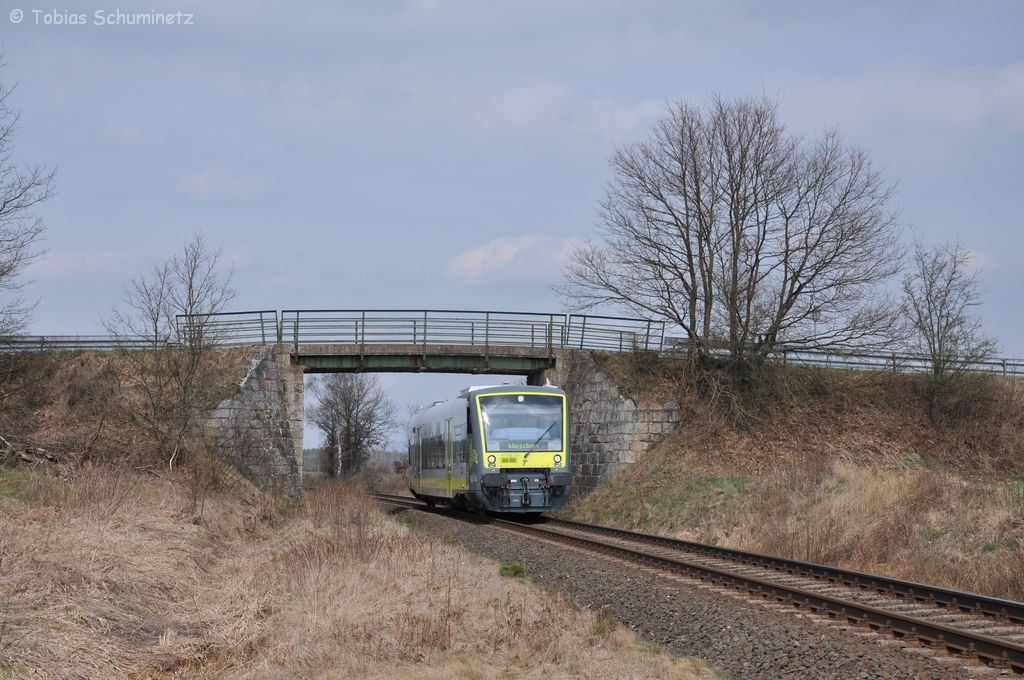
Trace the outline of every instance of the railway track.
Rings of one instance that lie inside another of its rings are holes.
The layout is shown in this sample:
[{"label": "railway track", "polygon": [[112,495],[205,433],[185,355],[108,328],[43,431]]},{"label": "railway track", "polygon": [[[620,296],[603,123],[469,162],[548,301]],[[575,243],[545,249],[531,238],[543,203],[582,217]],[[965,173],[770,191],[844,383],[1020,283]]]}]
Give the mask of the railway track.
[{"label": "railway track", "polygon": [[[555,519],[537,525],[477,515],[473,518],[507,530],[613,556],[637,564],[698,579],[850,623],[864,625],[894,637],[1024,674],[1024,603],[831,567],[608,527]],[[410,497],[375,494],[378,500],[410,508],[426,509],[426,505]],[[464,520],[466,513],[451,513]]]}]

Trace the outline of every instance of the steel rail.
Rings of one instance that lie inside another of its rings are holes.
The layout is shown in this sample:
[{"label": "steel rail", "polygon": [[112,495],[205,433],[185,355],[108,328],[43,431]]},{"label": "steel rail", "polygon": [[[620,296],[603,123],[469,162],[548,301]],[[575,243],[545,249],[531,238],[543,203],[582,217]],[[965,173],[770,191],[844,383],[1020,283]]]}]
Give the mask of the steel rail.
[{"label": "steel rail", "polygon": [[375,499],[390,503],[404,505],[415,508],[422,508],[429,507],[423,502],[413,497],[401,496],[393,494],[376,493],[372,493],[371,497]]},{"label": "steel rail", "polygon": [[962,610],[968,613],[1004,618],[1024,624],[1024,602],[1004,599],[862,572],[797,560],[617,528],[551,518],[549,524],[620,537],[650,544],[676,548],[708,556],[793,574],[890,595],[898,596],[924,603],[939,605]]},{"label": "steel rail", "polygon": [[863,623],[898,637],[918,640],[929,645],[939,645],[957,654],[973,656],[990,663],[1008,665],[1015,673],[1024,673],[1024,646],[1007,641],[907,615],[782,584],[708,565],[646,552],[580,536],[571,536],[552,529],[500,519],[493,519],[492,523],[516,531],[580,546],[670,571],[695,577],[742,590],[754,595],[770,598],[855,623]]},{"label": "steel rail", "polygon": [[[916,617],[791,586],[709,565],[652,553],[581,536],[565,534],[555,529],[490,517],[487,523],[510,530],[580,547],[737,589],[858,624],[864,624],[892,635],[942,647],[956,654],[975,657],[989,663],[1005,665],[1017,673],[1024,673],[1024,646],[1004,640]],[[556,526],[560,523],[582,530],[591,530],[644,539],[657,539],[657,544],[690,548],[690,542],[564,520],[548,520]],[[734,556],[717,554],[713,555],[748,564],[747,557],[776,559],[800,565],[828,570],[833,568],[734,550]],[[416,509],[427,509],[426,504],[414,498],[375,493],[376,498],[385,502]],[[897,580],[854,572],[846,572],[882,581]],[[929,589],[933,587],[907,583],[918,588]],[[975,596],[969,593],[956,593],[962,597]],[[691,543],[695,546],[711,548],[717,547]],[[946,589],[936,589],[950,594],[956,592]],[[1011,602],[988,598],[1000,602]]]}]

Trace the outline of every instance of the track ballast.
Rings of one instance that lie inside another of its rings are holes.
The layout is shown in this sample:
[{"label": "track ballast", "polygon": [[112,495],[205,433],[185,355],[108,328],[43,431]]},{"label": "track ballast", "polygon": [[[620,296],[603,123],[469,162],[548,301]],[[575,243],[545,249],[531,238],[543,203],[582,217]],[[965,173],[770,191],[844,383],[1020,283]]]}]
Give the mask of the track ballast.
[{"label": "track ballast", "polygon": [[[862,625],[892,636],[1024,674],[1024,603],[843,569],[626,530],[557,519],[535,524],[451,511],[451,516],[486,523],[510,531],[612,556],[649,567],[706,581],[840,620]],[[414,498],[376,493],[377,500],[425,511],[427,506]]]}]

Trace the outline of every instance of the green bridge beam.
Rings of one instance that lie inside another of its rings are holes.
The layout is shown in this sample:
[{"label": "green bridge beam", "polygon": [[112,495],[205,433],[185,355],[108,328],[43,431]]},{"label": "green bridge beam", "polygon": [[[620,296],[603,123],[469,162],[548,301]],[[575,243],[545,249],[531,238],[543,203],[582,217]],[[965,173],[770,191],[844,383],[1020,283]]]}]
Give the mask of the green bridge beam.
[{"label": "green bridge beam", "polygon": [[360,371],[375,372],[440,372],[486,374],[515,374],[528,375],[554,368],[557,360],[553,357],[518,356],[448,355],[407,353],[403,354],[292,354],[291,364],[301,366],[309,373],[354,372]]}]

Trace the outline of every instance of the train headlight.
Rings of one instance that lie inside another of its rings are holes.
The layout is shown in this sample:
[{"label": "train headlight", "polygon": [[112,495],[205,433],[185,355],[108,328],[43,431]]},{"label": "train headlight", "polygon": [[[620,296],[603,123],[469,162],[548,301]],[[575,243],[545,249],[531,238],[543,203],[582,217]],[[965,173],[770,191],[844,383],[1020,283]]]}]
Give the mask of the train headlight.
[{"label": "train headlight", "polygon": [[490,455],[487,459],[488,465],[490,467],[495,467],[496,462],[496,458],[494,455]]},{"label": "train headlight", "polygon": [[562,461],[562,457],[561,456],[556,454],[553,459],[556,466],[560,466]]}]

